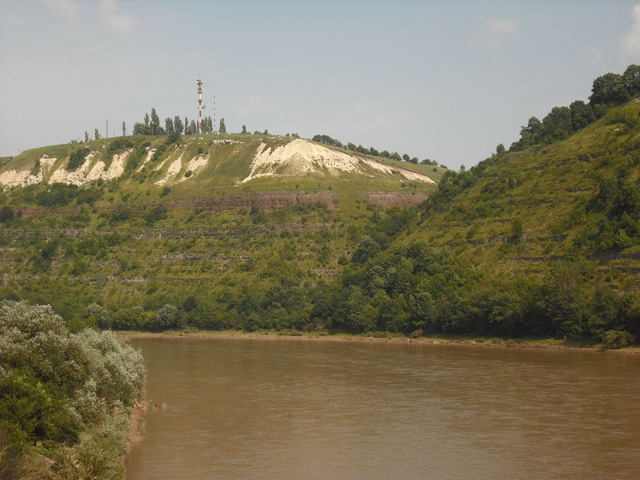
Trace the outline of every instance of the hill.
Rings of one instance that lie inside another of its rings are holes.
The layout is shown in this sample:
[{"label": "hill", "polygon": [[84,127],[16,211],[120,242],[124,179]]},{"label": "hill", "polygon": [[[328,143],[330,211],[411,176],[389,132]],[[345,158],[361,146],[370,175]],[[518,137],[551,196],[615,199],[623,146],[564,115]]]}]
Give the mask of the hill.
[{"label": "hill", "polygon": [[[430,165],[418,165],[297,138],[253,135],[139,136],[36,149],[1,164],[0,179],[7,184],[1,196],[2,298],[50,304],[76,328],[93,324],[103,328],[160,330],[179,327],[380,332],[580,338],[614,347],[629,345],[640,335],[640,186],[640,102],[628,98],[640,94],[640,88],[602,93],[603,77],[621,86],[623,77],[610,74],[595,80],[593,98],[610,102],[555,107],[542,122],[532,117],[509,151],[499,144],[496,153],[469,170],[454,172]],[[640,68],[631,66],[629,80],[640,78]]]},{"label": "hill", "polygon": [[118,180],[120,189],[133,185],[137,191],[142,186],[175,186],[185,182],[185,193],[195,197],[203,189],[218,190],[250,183],[261,189],[268,189],[291,182],[313,178],[327,183],[357,180],[358,177],[367,177],[366,190],[370,180],[379,180],[380,184],[396,184],[396,189],[402,182],[411,181],[435,184],[431,176],[438,178],[444,170],[352,152],[348,152],[299,138],[269,136],[258,138],[252,135],[215,135],[187,136],[174,135],[154,137],[137,136],[35,149],[0,164],[0,184],[9,187],[59,183],[80,186],[98,181]]},{"label": "hill", "polygon": [[640,185],[640,103],[636,100],[610,109],[599,119],[565,139],[502,151],[467,171],[445,173],[438,190],[421,205],[417,214],[390,246],[375,234],[360,248],[333,291],[328,291],[322,301],[316,303],[316,313],[345,330],[398,330],[406,332],[444,332],[470,335],[588,337],[609,346],[628,345],[640,332]]},{"label": "hill", "polygon": [[552,262],[580,256],[592,262],[599,281],[605,281],[622,290],[640,288],[640,279],[636,275],[640,249],[638,236],[640,159],[640,100],[635,100],[622,106],[610,109],[602,118],[565,140],[548,145],[494,155],[469,171],[459,173],[451,172],[442,181],[439,192],[424,205],[421,222],[426,227],[413,236],[452,248],[463,259],[476,261],[481,267],[499,275],[508,275],[546,271]]},{"label": "hill", "polygon": [[[373,219],[386,219],[386,211],[400,212],[402,207],[420,204],[436,187],[435,182],[446,169],[366,155],[297,138],[247,135],[206,135],[198,136],[134,136],[34,149],[4,162],[0,167],[0,181],[4,186],[0,198],[0,244],[3,272],[0,297],[52,304],[58,313],[79,326],[87,323],[116,328],[157,328],[157,313],[167,305],[179,307],[179,312],[165,327],[184,322],[204,328],[249,328],[249,316],[236,309],[251,293],[257,297],[281,289],[303,297],[313,287],[338,275]],[[310,308],[307,301],[287,304],[285,316],[275,299],[273,315],[261,320],[260,326],[303,327]],[[90,315],[98,306],[102,314]]]}]

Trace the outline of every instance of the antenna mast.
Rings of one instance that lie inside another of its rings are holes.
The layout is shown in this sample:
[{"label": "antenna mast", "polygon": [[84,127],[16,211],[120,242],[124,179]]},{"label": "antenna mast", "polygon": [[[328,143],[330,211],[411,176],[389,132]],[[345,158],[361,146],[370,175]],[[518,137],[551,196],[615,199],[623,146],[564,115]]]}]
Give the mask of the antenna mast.
[{"label": "antenna mast", "polygon": [[202,132],[202,111],[205,107],[205,105],[203,105],[203,100],[202,96],[203,90],[203,86],[202,88],[203,83],[200,77],[199,77],[197,81],[198,89],[198,112],[199,116],[198,125],[198,134],[200,135]]}]

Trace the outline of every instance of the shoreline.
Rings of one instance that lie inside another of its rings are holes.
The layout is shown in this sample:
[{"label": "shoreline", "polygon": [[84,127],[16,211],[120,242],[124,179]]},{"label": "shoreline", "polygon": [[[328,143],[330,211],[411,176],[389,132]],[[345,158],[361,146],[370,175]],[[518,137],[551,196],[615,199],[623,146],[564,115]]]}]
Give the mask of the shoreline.
[{"label": "shoreline", "polygon": [[197,330],[170,330],[162,332],[121,331],[115,333],[131,339],[137,338],[196,339],[243,339],[266,340],[303,341],[354,342],[367,343],[387,343],[425,345],[449,345],[512,348],[591,351],[596,352],[613,352],[629,354],[640,354],[640,347],[635,346],[618,349],[605,349],[598,345],[550,338],[546,339],[514,339],[444,336],[419,337],[413,338],[398,335],[374,336],[347,334],[331,334],[323,332],[303,333],[298,333],[271,331],[248,332],[232,330],[221,331]]},{"label": "shoreline", "polygon": [[127,438],[127,452],[124,456],[128,455],[132,448],[136,446],[143,439],[144,435],[143,428],[144,430],[144,417],[148,409],[148,401],[146,398],[146,390],[141,397],[132,408],[130,416],[130,429]]}]

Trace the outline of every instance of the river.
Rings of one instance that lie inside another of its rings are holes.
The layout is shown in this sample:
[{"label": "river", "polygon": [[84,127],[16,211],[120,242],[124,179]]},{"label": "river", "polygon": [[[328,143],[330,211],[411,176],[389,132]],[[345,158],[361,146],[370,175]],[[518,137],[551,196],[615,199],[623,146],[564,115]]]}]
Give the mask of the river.
[{"label": "river", "polygon": [[148,371],[147,397],[155,406],[145,416],[144,438],[126,458],[127,480],[196,479],[369,479],[567,479],[636,478],[640,469],[640,356],[601,352],[444,345],[243,339],[144,338],[131,340],[142,351]]}]

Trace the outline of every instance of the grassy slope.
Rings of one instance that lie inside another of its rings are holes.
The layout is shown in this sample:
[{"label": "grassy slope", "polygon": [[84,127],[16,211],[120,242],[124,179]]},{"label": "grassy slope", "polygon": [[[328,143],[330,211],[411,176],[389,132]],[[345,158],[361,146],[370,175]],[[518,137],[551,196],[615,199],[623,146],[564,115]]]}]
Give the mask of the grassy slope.
[{"label": "grassy slope", "polygon": [[[605,178],[623,176],[636,182],[640,176],[640,128],[623,123],[624,116],[630,111],[637,117],[639,107],[636,102],[609,111],[605,117],[564,141],[519,152],[513,152],[494,157],[475,168],[475,180],[448,204],[426,211],[422,217],[422,228],[412,237],[426,239],[437,245],[453,248],[462,259],[475,261],[482,268],[500,275],[519,273],[538,273],[546,271],[551,261],[576,253],[584,254],[599,271],[599,279],[627,288],[634,287],[640,283],[634,271],[640,264],[633,256],[640,251],[639,245],[613,251],[575,246],[598,233],[598,224],[605,216],[594,200],[598,194],[600,182]],[[518,244],[509,242],[515,220],[521,222],[523,229],[522,241]]]},{"label": "grassy slope", "polygon": [[[401,182],[393,176],[378,175],[360,183],[360,176],[343,175],[339,177],[315,175],[306,178],[278,177],[269,177],[253,180],[246,184],[236,185],[249,174],[251,162],[260,143],[266,143],[267,147],[274,149],[291,141],[290,137],[232,134],[218,135],[185,136],[175,145],[169,145],[156,161],[148,163],[139,173],[137,169],[126,173],[124,177],[118,180],[118,189],[141,191],[148,189],[156,189],[152,184],[162,178],[173,160],[182,154],[184,164],[200,152],[210,155],[211,160],[204,169],[176,186],[176,190],[182,192],[182,196],[199,197],[213,193],[238,193],[244,191],[264,191],[301,188],[308,190],[315,190],[359,181],[356,190],[373,190],[377,188],[392,190],[403,188],[408,183],[413,183],[426,191],[431,191],[436,187],[419,182]],[[57,158],[56,168],[61,165],[66,166],[66,160],[72,152],[85,147],[99,154],[92,160],[92,165],[100,159],[110,166],[112,153],[121,153],[125,148],[109,151],[109,146],[116,140],[130,140],[135,146],[145,145],[152,149],[162,145],[167,137],[151,137],[135,136],[95,140],[82,144],[68,144],[43,147],[26,151],[18,156],[0,164],[0,173],[9,170],[32,170],[38,159],[44,155]],[[377,161],[427,175],[437,181],[446,170],[441,168],[395,161],[381,157],[369,157]],[[234,140],[242,143],[229,145],[217,145],[213,142],[221,140]],[[178,178],[184,178],[184,170]]]},{"label": "grassy slope", "polygon": [[[124,305],[141,305],[151,310],[169,302],[178,304],[191,294],[211,298],[216,295],[248,287],[265,290],[282,279],[308,285],[332,279],[341,271],[344,261],[367,233],[370,216],[385,209],[367,202],[366,192],[395,192],[423,197],[436,187],[419,182],[400,182],[393,176],[365,177],[346,174],[340,176],[268,177],[237,185],[237,181],[247,176],[254,152],[263,140],[273,148],[286,142],[288,138],[245,135],[205,135],[201,137],[183,137],[181,151],[169,146],[159,158],[138,171],[138,166],[116,181],[93,182],[77,191],[93,191],[97,197],[89,203],[81,203],[79,195],[63,205],[43,206],[38,199],[50,189],[45,185],[13,189],[0,194],[0,203],[22,210],[24,215],[9,224],[0,224],[0,247],[3,269],[7,275],[0,296],[18,297],[41,303],[50,303],[66,318],[80,318],[89,303],[98,302],[116,310]],[[171,186],[170,191],[154,185],[181,152],[187,160],[200,152],[211,154],[209,165],[184,181]],[[57,163],[65,164],[68,155],[83,145],[61,145],[28,151],[3,166],[2,170],[32,167],[43,154],[58,158]],[[100,152],[94,161],[110,161],[109,145],[117,139],[89,141],[89,149]],[[283,193],[300,197],[298,204],[264,206],[260,203]],[[130,137],[137,147],[148,142],[150,148],[158,148],[167,137]],[[213,145],[212,141],[226,138],[245,142],[231,145]],[[149,215],[157,205],[167,208],[164,214],[152,220]],[[231,201],[230,207],[218,208],[216,202]],[[245,199],[257,195],[256,205]]]}]

